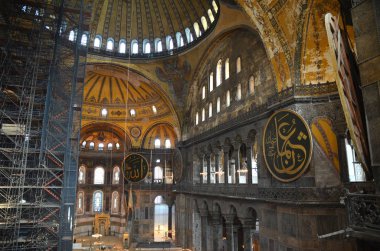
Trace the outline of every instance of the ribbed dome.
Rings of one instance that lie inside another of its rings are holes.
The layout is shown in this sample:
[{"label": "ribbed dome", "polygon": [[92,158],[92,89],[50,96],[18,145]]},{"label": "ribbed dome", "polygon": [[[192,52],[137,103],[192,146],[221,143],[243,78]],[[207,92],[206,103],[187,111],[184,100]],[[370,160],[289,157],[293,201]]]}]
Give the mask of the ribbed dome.
[{"label": "ribbed dome", "polygon": [[91,51],[95,52],[108,51],[108,55],[113,53],[118,56],[129,55],[133,57],[151,57],[157,55],[163,55],[172,54],[177,51],[181,51],[201,40],[200,38],[206,36],[214,26],[219,15],[219,5],[217,1],[203,0],[192,1],[180,0],[94,0],[92,4],[92,19],[90,25],[90,39],[86,40]]},{"label": "ribbed dome", "polygon": [[127,111],[129,114],[133,109],[135,114],[134,120],[140,120],[144,118],[158,118],[172,114],[171,113],[170,107],[160,94],[160,91],[156,88],[154,83],[139,74],[132,71],[127,72],[127,69],[103,65],[94,66],[90,65],[87,70],[84,88],[84,115],[97,117],[101,116],[101,110],[106,108],[109,116],[117,118],[124,115],[117,111]]}]

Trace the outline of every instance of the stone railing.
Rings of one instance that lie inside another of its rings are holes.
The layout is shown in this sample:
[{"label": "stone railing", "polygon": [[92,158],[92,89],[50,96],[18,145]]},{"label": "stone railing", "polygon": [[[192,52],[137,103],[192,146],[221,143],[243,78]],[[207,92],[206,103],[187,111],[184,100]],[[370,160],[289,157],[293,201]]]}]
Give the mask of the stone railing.
[{"label": "stone railing", "polygon": [[344,196],[344,191],[342,187],[324,188],[303,187],[263,188],[253,184],[227,184],[229,185],[221,184],[198,184],[194,185],[186,184],[187,185],[173,185],[173,192],[184,193],[203,196],[224,197],[235,199],[242,199],[264,201],[269,201],[298,203],[303,203],[308,202],[313,203],[317,202],[339,204],[340,198]]},{"label": "stone railing", "polygon": [[380,237],[380,194],[348,194],[345,199],[346,208],[348,217],[349,225],[353,230],[362,232],[366,233],[376,234]]}]

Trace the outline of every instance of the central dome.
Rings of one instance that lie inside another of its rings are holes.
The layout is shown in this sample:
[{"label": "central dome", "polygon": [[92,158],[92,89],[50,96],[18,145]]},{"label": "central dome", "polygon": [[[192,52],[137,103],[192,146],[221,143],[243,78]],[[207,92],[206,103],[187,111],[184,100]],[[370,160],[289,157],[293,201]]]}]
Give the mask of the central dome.
[{"label": "central dome", "polygon": [[108,56],[112,55],[120,57],[143,58],[157,57],[169,55],[183,51],[200,41],[203,37],[207,36],[214,27],[219,14],[219,5],[217,1],[201,0],[193,1],[179,0],[95,0],[92,5],[92,16],[89,33],[84,34],[81,41],[88,45],[91,53],[102,53],[106,52]]}]

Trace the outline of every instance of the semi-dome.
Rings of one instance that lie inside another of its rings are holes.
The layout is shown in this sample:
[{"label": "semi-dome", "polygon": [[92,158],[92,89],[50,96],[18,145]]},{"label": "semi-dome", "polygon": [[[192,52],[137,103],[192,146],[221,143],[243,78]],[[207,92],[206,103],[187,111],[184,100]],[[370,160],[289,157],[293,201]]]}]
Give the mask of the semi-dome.
[{"label": "semi-dome", "polygon": [[[195,1],[177,0],[95,0],[92,4],[92,12],[89,30],[85,32],[81,38],[82,45],[88,45],[90,53],[107,53],[108,56],[112,55],[120,57],[141,58],[147,58],[171,55],[183,51],[197,43],[207,36],[214,27],[219,16],[219,4],[217,0],[199,0]],[[69,39],[73,41],[76,36],[75,29],[70,32]]]}]

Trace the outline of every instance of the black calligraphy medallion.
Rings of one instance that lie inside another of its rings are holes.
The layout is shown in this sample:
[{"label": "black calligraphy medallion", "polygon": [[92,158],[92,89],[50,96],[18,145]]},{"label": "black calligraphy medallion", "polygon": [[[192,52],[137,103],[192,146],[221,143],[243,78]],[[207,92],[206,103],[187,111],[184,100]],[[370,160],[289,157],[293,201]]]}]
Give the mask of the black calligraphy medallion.
[{"label": "black calligraphy medallion", "polygon": [[312,151],[312,139],[309,127],[303,118],[298,114],[290,110],[280,110],[272,115],[269,119],[264,130],[263,139],[263,153],[267,168],[275,178],[283,182],[290,182],[297,179],[306,171],[311,159]]},{"label": "black calligraphy medallion", "polygon": [[149,169],[147,160],[142,156],[138,154],[129,154],[125,159],[123,163],[124,164],[125,172],[125,178],[129,181],[134,182],[138,182],[144,179],[148,173],[148,169]]}]

